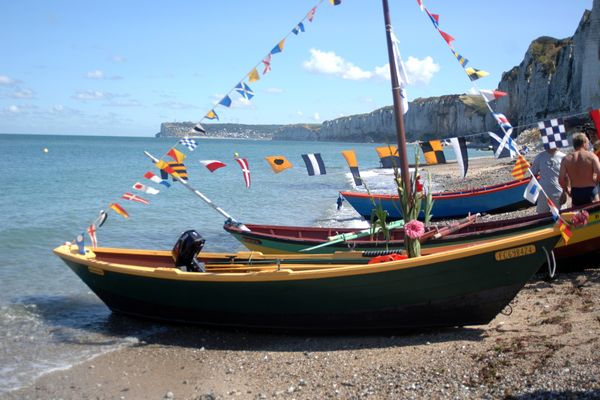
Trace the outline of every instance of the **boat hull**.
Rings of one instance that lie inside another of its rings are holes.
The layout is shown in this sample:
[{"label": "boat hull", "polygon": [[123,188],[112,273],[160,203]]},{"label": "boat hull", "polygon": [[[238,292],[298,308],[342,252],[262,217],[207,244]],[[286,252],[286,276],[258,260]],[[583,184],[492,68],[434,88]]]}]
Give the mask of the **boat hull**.
[{"label": "boat hull", "polygon": [[[510,211],[530,206],[529,202],[524,199],[523,193],[530,179],[526,179],[462,192],[433,193],[432,219],[442,219],[461,218],[470,214],[481,213],[494,213]],[[370,220],[374,207],[373,202],[383,208],[388,214],[390,220],[402,219],[402,213],[398,195],[371,194],[359,192],[340,192],[346,201],[365,219]],[[418,218],[423,218],[423,210]]]},{"label": "boat hull", "polygon": [[127,267],[117,264],[99,263],[91,258],[77,255],[75,251],[59,247],[54,251],[110,309],[116,312],[153,319],[206,325],[268,329],[335,331],[383,329],[409,329],[431,327],[487,324],[506,306],[546,259],[546,252],[553,248],[558,238],[556,230],[548,229],[543,233],[521,235],[515,240],[504,240],[471,248],[396,262],[373,265],[346,266],[340,269],[330,268],[324,271],[298,272],[283,268],[276,271],[243,274],[189,273],[173,268]]}]

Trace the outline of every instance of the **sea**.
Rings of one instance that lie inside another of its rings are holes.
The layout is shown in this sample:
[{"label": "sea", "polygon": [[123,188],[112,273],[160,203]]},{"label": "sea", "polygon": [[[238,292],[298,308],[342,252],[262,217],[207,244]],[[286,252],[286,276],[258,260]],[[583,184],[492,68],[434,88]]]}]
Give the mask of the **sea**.
[{"label": "sea", "polygon": [[[155,323],[114,314],[52,253],[52,249],[68,241],[73,242],[97,217],[101,210],[108,210],[108,219],[97,231],[98,246],[170,250],[183,230],[196,229],[206,240],[205,251],[238,251],[244,248],[221,228],[225,218],[180,184],[175,182],[170,188],[155,184],[143,177],[148,170],[160,175],[143,151],[170,161],[166,154],[174,146],[185,154],[190,184],[240,222],[285,225],[366,227],[367,223],[346,203],[338,211],[336,203],[339,191],[357,189],[341,151],[355,150],[362,177],[372,192],[394,192],[393,173],[388,169],[381,169],[375,147],[385,145],[376,143],[341,143],[216,139],[197,139],[197,148],[191,152],[172,138],[0,134],[0,149],[3,159],[0,177],[0,358],[0,394],[31,384],[38,376],[55,370],[64,369],[110,351],[137,344],[149,335],[174,328]],[[320,153],[326,167],[326,175],[308,176],[301,154]],[[294,166],[276,175],[264,158],[273,155],[286,157]],[[246,188],[241,169],[234,159],[235,153],[249,161],[251,188]],[[227,166],[211,173],[199,161],[209,159],[223,161]],[[138,193],[132,188],[138,182],[161,190],[155,195]],[[125,192],[135,193],[149,201],[148,205],[120,199]],[[128,220],[108,209],[110,203],[119,203],[129,214]],[[409,160],[414,158],[414,147],[408,146]],[[446,158],[453,159],[452,151],[446,150]],[[482,152],[469,150],[473,155],[482,156]]]}]

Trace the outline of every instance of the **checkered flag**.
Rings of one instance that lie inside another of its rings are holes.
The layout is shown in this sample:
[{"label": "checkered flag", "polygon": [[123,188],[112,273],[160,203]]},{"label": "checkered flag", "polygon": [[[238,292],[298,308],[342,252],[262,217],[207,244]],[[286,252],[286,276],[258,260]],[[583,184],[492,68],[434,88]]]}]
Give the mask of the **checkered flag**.
[{"label": "checkered flag", "polygon": [[540,130],[541,134],[542,141],[545,149],[551,149],[555,148],[568,147],[568,142],[566,136],[566,132],[562,117],[546,121],[542,121],[538,122],[538,126]]},{"label": "checkered flag", "polygon": [[179,143],[185,146],[191,151],[193,151],[197,146],[197,144],[195,140],[185,137],[180,140]]}]

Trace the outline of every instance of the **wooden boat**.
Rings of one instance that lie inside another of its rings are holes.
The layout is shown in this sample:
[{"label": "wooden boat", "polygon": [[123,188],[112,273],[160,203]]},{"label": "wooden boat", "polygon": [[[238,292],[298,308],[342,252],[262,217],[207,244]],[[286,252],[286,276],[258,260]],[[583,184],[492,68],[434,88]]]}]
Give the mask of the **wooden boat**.
[{"label": "wooden boat", "polygon": [[[270,225],[244,224],[248,230],[242,229],[237,225],[226,222],[223,228],[249,249],[267,254],[272,253],[297,253],[309,248],[322,245],[335,235],[351,233],[356,229],[331,227],[327,228]],[[550,213],[540,215],[534,215],[510,219],[475,223],[468,225],[453,233],[437,238],[432,238],[422,243],[422,248],[429,249],[448,250],[470,244],[492,240],[553,225],[554,221]],[[593,254],[600,251],[600,203],[594,203],[577,210],[586,210],[589,214],[589,220],[587,225],[572,229],[573,235],[566,246],[562,238],[553,251],[557,261]],[[303,252],[305,254],[322,254],[340,251],[373,251],[386,249],[386,241],[381,234],[341,242]],[[387,244],[387,250],[404,250],[404,231],[400,229],[392,230],[390,240]],[[564,215],[571,213],[573,209],[564,211]]]},{"label": "wooden boat", "polygon": [[102,248],[86,249],[82,256],[74,245],[61,245],[53,250],[112,311],[151,319],[221,326],[272,329],[336,331],[477,325],[489,323],[514,297],[526,282],[544,263],[559,237],[558,228],[542,228],[535,231],[476,245],[414,258],[373,264],[368,263],[371,258],[364,252],[338,253],[330,255],[265,255],[255,252],[218,254],[212,253],[199,253],[196,259],[204,264],[205,272],[188,272],[177,268],[169,251]]},{"label": "wooden boat", "polygon": [[[441,192],[433,193],[432,219],[442,219],[461,218],[469,214],[482,213],[496,213],[516,210],[532,205],[522,196],[529,181],[530,177],[526,179],[457,192]],[[388,218],[392,220],[401,219],[402,215],[398,196],[389,194],[371,194],[359,192],[342,191],[341,194],[345,199],[360,215],[369,220],[375,207],[373,203],[380,204],[388,214]],[[423,217],[422,211],[419,218]]]}]

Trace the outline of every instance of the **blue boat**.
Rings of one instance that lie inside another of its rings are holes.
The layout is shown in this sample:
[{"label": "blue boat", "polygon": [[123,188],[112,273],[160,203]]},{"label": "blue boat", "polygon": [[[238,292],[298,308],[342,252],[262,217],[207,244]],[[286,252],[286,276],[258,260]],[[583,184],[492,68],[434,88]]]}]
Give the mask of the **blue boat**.
[{"label": "blue boat", "polygon": [[[462,218],[469,214],[482,213],[495,213],[511,211],[532,205],[524,199],[523,194],[530,178],[490,186],[455,192],[439,192],[432,195],[434,201],[432,211],[432,219],[441,219]],[[376,204],[380,204],[388,214],[388,219],[395,220],[403,218],[398,196],[387,194],[371,194],[359,192],[343,192],[341,194],[345,199],[360,215],[369,220]],[[419,218],[424,218],[422,210]]]}]

